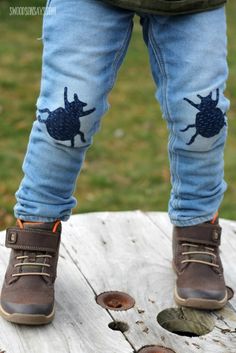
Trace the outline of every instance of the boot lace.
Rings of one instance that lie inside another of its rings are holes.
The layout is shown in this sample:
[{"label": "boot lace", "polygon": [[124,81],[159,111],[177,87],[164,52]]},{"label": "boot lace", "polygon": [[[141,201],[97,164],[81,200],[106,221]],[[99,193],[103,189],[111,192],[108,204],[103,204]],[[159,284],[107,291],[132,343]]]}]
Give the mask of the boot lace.
[{"label": "boot lace", "polygon": [[[35,255],[35,258],[43,258],[44,260],[44,262],[23,262],[17,263],[13,266],[15,267],[28,266],[36,266],[41,267],[42,272],[22,272],[14,274],[12,274],[12,277],[22,276],[35,275],[41,275],[49,277],[51,277],[50,273],[44,272],[43,273],[44,267],[49,268],[51,267],[51,265],[46,263],[47,258],[52,258],[52,256],[48,254],[41,254],[39,255]],[[24,255],[22,256],[16,256],[17,261],[18,260],[22,260],[29,259],[29,255]]]},{"label": "boot lace", "polygon": [[[211,248],[206,246],[188,243],[183,243],[182,246],[190,247],[191,250],[189,251],[185,251],[181,253],[184,257],[184,255],[189,257],[188,258],[181,261],[181,263],[199,263],[207,265],[213,267],[219,268],[219,265],[218,265],[214,263],[216,259],[216,255],[214,252],[214,248]],[[193,255],[200,255],[200,257],[205,256],[205,255],[210,257],[212,260],[212,262],[203,260],[198,258],[191,258],[188,256],[192,256]],[[191,248],[196,248],[196,250],[192,250]]]}]

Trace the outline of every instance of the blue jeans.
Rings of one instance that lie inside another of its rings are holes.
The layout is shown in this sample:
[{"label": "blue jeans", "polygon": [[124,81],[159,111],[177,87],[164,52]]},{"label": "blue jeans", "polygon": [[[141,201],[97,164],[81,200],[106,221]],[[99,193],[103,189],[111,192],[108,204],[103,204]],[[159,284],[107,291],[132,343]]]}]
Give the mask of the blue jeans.
[{"label": "blue jeans", "polygon": [[[98,0],[51,0],[47,4],[56,8],[56,15],[44,17],[43,36],[44,50],[41,89],[37,104],[37,118],[33,125],[29,143],[23,167],[24,177],[16,194],[15,216],[24,220],[40,221],[67,220],[76,202],[73,193],[86,151],[92,142],[93,136],[99,129],[101,119],[109,107],[107,97],[115,82],[117,73],[126,53],[132,32],[134,13],[107,5]],[[169,215],[173,224],[181,226],[194,225],[211,219],[219,207],[226,189],[224,178],[223,153],[227,133],[226,116],[229,104],[223,93],[228,72],[226,58],[226,35],[225,12],[223,7],[216,10],[197,14],[171,17],[139,14],[143,31],[143,37],[148,49],[153,77],[158,88],[156,96],[160,104],[169,129],[169,141],[168,146],[172,188],[169,204]]]}]

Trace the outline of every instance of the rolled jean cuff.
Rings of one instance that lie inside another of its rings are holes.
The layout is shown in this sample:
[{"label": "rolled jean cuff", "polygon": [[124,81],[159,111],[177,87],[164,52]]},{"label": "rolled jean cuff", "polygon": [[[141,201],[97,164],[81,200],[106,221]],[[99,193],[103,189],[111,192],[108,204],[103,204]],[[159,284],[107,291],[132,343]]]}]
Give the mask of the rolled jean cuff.
[{"label": "rolled jean cuff", "polygon": [[15,218],[20,219],[24,221],[41,222],[53,222],[59,219],[59,220],[63,221],[67,221],[70,217],[71,216],[63,216],[58,218],[48,217],[33,216],[21,215],[17,213],[15,213]]},{"label": "rolled jean cuff", "polygon": [[215,213],[212,214],[208,216],[205,216],[194,218],[187,220],[183,220],[179,221],[175,219],[174,220],[170,219],[172,224],[176,226],[184,227],[196,225],[209,221],[210,221],[214,218],[215,214]]}]

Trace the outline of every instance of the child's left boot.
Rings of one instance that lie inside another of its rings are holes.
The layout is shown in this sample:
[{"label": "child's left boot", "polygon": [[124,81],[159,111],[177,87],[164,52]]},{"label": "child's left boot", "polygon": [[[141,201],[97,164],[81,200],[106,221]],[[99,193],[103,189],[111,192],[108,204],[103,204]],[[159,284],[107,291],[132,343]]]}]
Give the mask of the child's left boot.
[{"label": "child's left boot", "polygon": [[47,324],[52,321],[55,313],[54,304],[54,284],[56,277],[61,231],[61,222],[57,221],[50,223],[39,223],[23,222],[18,220],[18,226],[7,229],[6,238],[6,247],[11,248],[9,263],[6,272],[1,294],[0,315],[7,320],[18,324],[35,325]]},{"label": "child's left boot", "polygon": [[197,225],[184,227],[174,227],[173,238],[173,266],[177,276],[176,286],[174,294],[176,303],[183,306],[199,309],[205,309],[209,310],[220,309],[227,303],[228,295],[223,273],[223,268],[220,257],[219,250],[221,235],[221,228],[218,223],[218,218],[213,222],[208,222]]}]

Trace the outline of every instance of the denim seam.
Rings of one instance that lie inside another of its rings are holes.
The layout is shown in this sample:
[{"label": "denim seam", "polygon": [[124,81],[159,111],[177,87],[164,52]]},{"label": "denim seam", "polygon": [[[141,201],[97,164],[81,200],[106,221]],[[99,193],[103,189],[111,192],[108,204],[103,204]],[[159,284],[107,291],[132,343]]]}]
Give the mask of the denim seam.
[{"label": "denim seam", "polygon": [[149,39],[150,39],[150,44],[152,48],[154,55],[155,58],[162,74],[163,80],[164,101],[164,105],[166,117],[173,121],[170,112],[168,105],[167,93],[168,79],[165,67],[165,64],[161,50],[159,46],[156,42],[154,38],[152,24],[149,26],[151,27]]},{"label": "denim seam", "polygon": [[108,87],[109,87],[107,91],[108,92],[111,90],[114,84],[116,77],[119,63],[122,57],[122,56],[126,49],[129,41],[130,36],[133,26],[133,24],[131,23],[128,28],[126,33],[125,34],[124,40],[121,46],[117,51],[111,65],[111,69],[113,73],[109,82]]},{"label": "denim seam", "polygon": [[[174,120],[171,115],[170,110],[168,106],[167,90],[168,84],[168,78],[162,53],[160,46],[156,43],[153,33],[153,26],[151,22],[150,27],[150,33],[149,37],[151,46],[154,54],[154,56],[162,74],[163,90],[164,93],[163,98],[165,111],[163,112],[167,115],[166,116],[170,121],[174,122]],[[176,155],[172,155],[172,163],[176,165],[175,172],[176,170],[177,186],[176,185],[177,192],[177,196],[180,189],[180,180],[179,176],[178,171],[179,160],[177,155],[175,154]],[[171,136],[169,143],[169,150],[173,149],[174,143],[175,145],[176,137],[174,133],[173,135],[172,134],[173,138]],[[175,202],[174,207],[178,209],[180,200],[177,198]],[[173,123],[171,129],[173,133],[174,131]],[[175,211],[171,218],[174,217]]]},{"label": "denim seam", "polygon": [[47,7],[46,5],[47,9],[51,4],[52,0],[48,0]]},{"label": "denim seam", "polygon": [[102,102],[103,107],[103,111],[106,111],[107,96],[108,94],[112,89],[114,85],[117,73],[119,63],[122,57],[122,55],[126,49],[129,41],[131,30],[132,32],[133,24],[131,23],[127,30],[126,34],[125,32],[125,37],[123,42],[121,46],[116,53],[112,63],[111,66],[111,71],[114,73],[112,74],[108,84],[108,87],[103,97],[103,104]]}]

